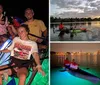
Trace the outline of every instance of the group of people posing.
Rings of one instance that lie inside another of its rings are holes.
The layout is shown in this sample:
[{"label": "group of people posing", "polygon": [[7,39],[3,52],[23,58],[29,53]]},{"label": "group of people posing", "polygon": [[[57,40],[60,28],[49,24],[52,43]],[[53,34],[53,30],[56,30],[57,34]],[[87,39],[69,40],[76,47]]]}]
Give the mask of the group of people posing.
[{"label": "group of people posing", "polygon": [[[18,35],[17,30],[17,29],[21,24],[25,24],[28,25],[30,31],[29,34],[33,34],[39,37],[42,37],[42,35],[45,39],[47,36],[47,29],[43,21],[42,20],[34,19],[34,14],[35,14],[33,10],[34,9],[29,8],[26,8],[24,14],[24,15],[26,19],[26,21],[23,20],[23,22],[18,22],[15,17],[12,17],[6,16],[5,12],[3,11],[3,7],[4,6],[0,5],[0,38],[1,36],[0,40],[1,42],[6,40],[3,39],[6,38],[11,37],[13,39]],[[39,38],[32,36],[33,35],[28,35],[29,39],[32,39],[30,40],[34,41],[38,43],[41,43],[43,40]],[[42,49],[42,47],[45,48],[46,48],[46,46],[40,45],[39,45]]]},{"label": "group of people posing", "polygon": [[[0,85],[3,85],[2,78],[3,80],[2,76],[6,73],[8,75],[16,75],[19,79],[19,84],[17,85],[25,85],[26,78],[28,74],[28,68],[30,67],[34,68],[32,69],[37,69],[39,73],[40,72],[44,77],[45,73],[42,69],[41,62],[40,63],[39,49],[46,49],[47,47],[47,45],[42,44],[43,39],[40,38],[38,38],[43,36],[45,39],[47,36],[47,29],[43,21],[42,20],[34,19],[34,13],[33,9],[29,8],[28,7],[25,11],[25,16],[27,20],[27,21],[24,22],[16,26],[13,24],[9,24],[9,22],[7,18],[7,15],[5,19],[2,17],[4,16],[3,13],[3,8],[1,4],[0,6],[0,39],[2,36],[2,40],[1,40],[2,42],[4,38],[8,38],[8,34],[9,34],[11,39],[12,39],[12,43],[8,48],[1,50],[0,51],[1,52],[5,53],[10,52],[11,52],[10,61],[10,63],[8,65],[0,66],[0,69],[7,68],[7,67],[9,68],[1,71],[0,72]],[[34,65],[30,65],[34,63],[31,59],[31,62],[30,60],[32,56],[35,61],[36,65],[36,67],[32,67]],[[35,35],[36,36],[28,35],[31,34]],[[15,66],[16,67],[14,67],[11,66]],[[37,36],[39,37],[34,37]],[[11,68],[9,67],[13,67],[12,68]]]}]

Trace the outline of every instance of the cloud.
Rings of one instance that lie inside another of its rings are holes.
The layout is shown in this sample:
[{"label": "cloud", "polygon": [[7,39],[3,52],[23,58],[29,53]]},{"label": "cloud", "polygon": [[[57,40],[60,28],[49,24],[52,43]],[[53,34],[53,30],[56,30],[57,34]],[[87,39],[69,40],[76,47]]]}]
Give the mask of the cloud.
[{"label": "cloud", "polygon": [[[99,16],[100,12],[100,0],[51,0],[50,5],[51,3],[51,15],[56,16],[56,15],[62,17],[66,17],[64,18],[69,17],[84,17],[95,16]],[[52,8],[52,6],[54,6],[55,4],[55,8]],[[54,13],[53,11],[54,9]]]}]

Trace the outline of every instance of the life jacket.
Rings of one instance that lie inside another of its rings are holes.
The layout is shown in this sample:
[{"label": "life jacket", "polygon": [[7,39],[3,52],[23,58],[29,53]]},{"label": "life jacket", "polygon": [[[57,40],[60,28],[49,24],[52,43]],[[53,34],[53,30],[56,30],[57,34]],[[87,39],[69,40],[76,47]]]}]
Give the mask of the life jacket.
[{"label": "life jacket", "polygon": [[83,31],[87,29],[85,28],[79,28]]},{"label": "life jacket", "polygon": [[75,62],[71,62],[71,64],[75,65],[79,65]]},{"label": "life jacket", "polygon": [[74,69],[78,69],[78,64],[76,62],[71,62],[70,67],[70,68]]},{"label": "life jacket", "polygon": [[59,25],[59,30],[62,30],[64,27],[64,25],[62,24]]},{"label": "life jacket", "polygon": [[64,61],[64,65],[70,65],[70,61],[66,60]]}]

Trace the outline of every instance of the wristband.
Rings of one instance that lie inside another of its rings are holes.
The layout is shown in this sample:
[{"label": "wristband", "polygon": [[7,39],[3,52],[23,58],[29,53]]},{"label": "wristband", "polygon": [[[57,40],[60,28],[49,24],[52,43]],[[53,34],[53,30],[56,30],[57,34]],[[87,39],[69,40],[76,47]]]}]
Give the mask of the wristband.
[{"label": "wristband", "polygon": [[41,66],[42,65],[37,65],[36,68],[40,68]]}]

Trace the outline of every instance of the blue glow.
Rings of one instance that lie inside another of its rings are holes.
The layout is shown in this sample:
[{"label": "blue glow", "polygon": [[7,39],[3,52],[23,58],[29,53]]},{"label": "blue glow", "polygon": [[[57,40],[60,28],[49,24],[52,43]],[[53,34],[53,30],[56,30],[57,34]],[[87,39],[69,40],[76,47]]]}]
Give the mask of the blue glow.
[{"label": "blue glow", "polygon": [[[51,80],[50,80],[50,85],[84,85],[85,84],[85,85],[94,85],[94,83],[91,82],[87,80],[81,78],[79,78],[72,75],[66,71],[65,72],[60,72],[59,70],[62,69],[60,68],[60,69],[59,68],[53,69],[51,70]],[[100,76],[100,71],[97,72],[95,68],[95,71],[93,71],[93,69],[89,69],[88,71],[93,74],[96,71],[97,73],[96,75]],[[97,84],[95,84],[95,85],[100,85],[100,82],[97,83]],[[99,72],[99,74],[98,73]]]}]

